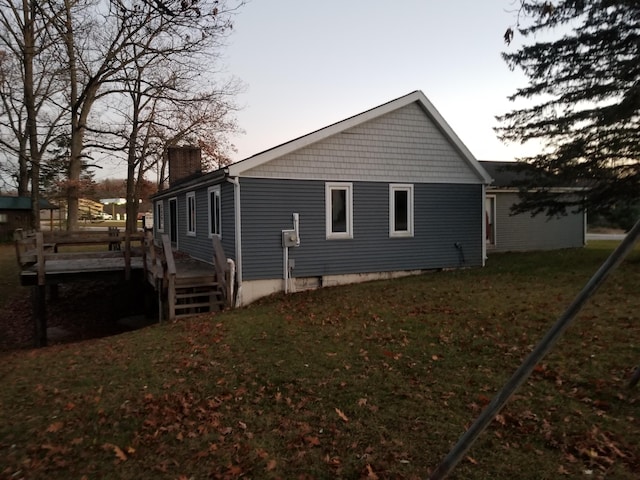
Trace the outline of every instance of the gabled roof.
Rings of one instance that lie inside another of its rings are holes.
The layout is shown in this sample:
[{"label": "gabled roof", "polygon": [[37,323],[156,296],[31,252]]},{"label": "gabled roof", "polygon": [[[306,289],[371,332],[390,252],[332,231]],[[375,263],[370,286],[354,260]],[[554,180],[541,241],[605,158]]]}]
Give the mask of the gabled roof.
[{"label": "gabled roof", "polygon": [[432,104],[421,91],[415,91],[411,93],[351,117],[285,143],[257,154],[239,162],[226,166],[225,171],[232,177],[241,175],[245,172],[287,154],[291,153],[366,122],[382,116],[412,103],[416,102],[439,128],[444,136],[449,140],[479,179],[486,184],[490,183],[491,178]]},{"label": "gabled roof", "polygon": [[[24,196],[0,196],[0,210],[31,210],[31,198]],[[59,207],[48,202],[48,200],[40,198],[39,200],[40,210],[49,209],[58,209]]]}]

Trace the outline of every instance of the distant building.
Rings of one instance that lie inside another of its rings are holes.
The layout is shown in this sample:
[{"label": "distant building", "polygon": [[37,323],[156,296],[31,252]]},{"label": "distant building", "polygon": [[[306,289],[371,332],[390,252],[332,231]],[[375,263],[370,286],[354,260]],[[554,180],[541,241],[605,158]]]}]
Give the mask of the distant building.
[{"label": "distant building", "polygon": [[[567,212],[567,215],[560,217],[548,217],[544,213],[533,216],[529,213],[522,213],[512,216],[511,207],[519,202],[519,191],[515,184],[521,177],[520,173],[510,168],[514,162],[483,161],[479,162],[493,179],[492,183],[487,187],[485,203],[487,253],[497,252],[546,250],[581,247],[585,245],[586,229],[586,212],[577,213]],[[567,195],[575,195],[579,191],[574,188],[563,188]]]},{"label": "distant building", "polygon": [[[30,229],[33,222],[33,216],[31,206],[31,198],[24,196],[0,196],[0,241],[9,241],[13,239],[13,232],[17,229]],[[52,212],[60,207],[52,204],[46,199],[39,199],[40,210]]]}]

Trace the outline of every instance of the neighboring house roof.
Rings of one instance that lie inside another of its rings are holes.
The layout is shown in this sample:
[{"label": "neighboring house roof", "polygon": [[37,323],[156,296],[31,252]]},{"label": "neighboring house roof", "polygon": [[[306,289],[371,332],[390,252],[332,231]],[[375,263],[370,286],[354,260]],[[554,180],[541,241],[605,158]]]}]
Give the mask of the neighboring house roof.
[{"label": "neighboring house roof", "polygon": [[[31,198],[24,196],[0,196],[0,210],[31,210]],[[52,210],[54,209],[58,209],[59,207],[50,203],[48,200],[40,198],[39,200],[40,210],[48,209]]]},{"label": "neighboring house roof", "polygon": [[227,166],[226,170],[230,176],[238,176],[247,171],[279,157],[303,148],[371,120],[375,119],[412,103],[418,104],[437,126],[456,149],[472,170],[483,183],[490,184],[491,178],[432,104],[421,91],[415,91],[411,93],[331,125],[262,152],[239,162]]},{"label": "neighboring house roof", "polygon": [[[528,176],[526,171],[516,169],[517,162],[511,161],[478,161],[482,166],[493,179],[489,187],[493,189],[516,189],[526,183]],[[546,185],[535,185],[541,187],[551,187],[558,190],[575,191],[581,188],[577,185],[568,185],[560,180],[550,175],[544,178]]]},{"label": "neighboring house roof", "polygon": [[516,162],[500,161],[481,161],[479,162],[492,178],[491,187],[512,187],[515,181],[522,179],[522,174],[510,168],[514,166]]}]

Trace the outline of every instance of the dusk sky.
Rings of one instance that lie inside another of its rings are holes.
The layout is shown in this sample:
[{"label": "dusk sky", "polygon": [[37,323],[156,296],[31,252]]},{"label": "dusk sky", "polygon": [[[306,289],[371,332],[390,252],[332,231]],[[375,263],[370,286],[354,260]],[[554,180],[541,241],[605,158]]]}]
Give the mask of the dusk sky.
[{"label": "dusk sky", "polygon": [[499,55],[506,49],[515,49],[518,39],[510,46],[505,45],[502,37],[506,28],[515,24],[515,2],[511,0],[401,0],[394,2],[375,0],[327,0],[321,1],[281,0],[250,0],[240,11],[235,20],[234,30],[223,53],[227,74],[236,76],[246,84],[246,91],[237,98],[243,108],[236,117],[245,133],[232,139],[238,150],[232,159],[239,160],[366,110],[416,90],[422,90],[478,160],[512,160],[524,151],[520,145],[505,146],[494,136],[495,115],[507,112],[514,106],[505,98],[526,81],[519,72],[510,71]]}]

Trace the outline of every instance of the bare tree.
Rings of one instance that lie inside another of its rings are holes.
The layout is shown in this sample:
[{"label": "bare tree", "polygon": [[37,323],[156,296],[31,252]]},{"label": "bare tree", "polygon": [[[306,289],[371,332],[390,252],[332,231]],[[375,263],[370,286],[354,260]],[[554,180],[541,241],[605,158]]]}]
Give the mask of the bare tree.
[{"label": "bare tree", "polygon": [[203,156],[203,169],[208,170],[220,168],[231,163],[230,155],[234,148],[228,141],[228,135],[240,131],[233,115],[237,108],[233,101],[234,95],[242,89],[242,85],[232,80],[223,85],[217,90],[206,92],[200,95],[167,105],[154,111],[154,121],[150,125],[148,134],[150,138],[147,156],[151,159],[148,163],[148,168],[156,170],[158,187],[163,189],[167,174],[168,149],[180,145],[196,145],[201,148]]},{"label": "bare tree", "polygon": [[[170,139],[175,143],[182,140],[206,145],[219,144],[217,152],[224,152],[222,135],[236,130],[235,122],[229,115],[236,109],[232,99],[239,90],[239,82],[232,80],[215,86],[212,81],[203,85],[203,78],[214,76],[218,50],[231,27],[231,16],[240,4],[223,11],[221,2],[204,3],[189,5],[182,4],[179,13],[169,15],[152,7],[145,14],[145,36],[135,35],[136,25],[128,25],[130,45],[119,53],[122,70],[112,79],[110,101],[110,118],[119,117],[121,127],[113,129],[106,126],[90,131],[103,139],[111,139],[101,147],[106,150],[122,149],[127,165],[127,230],[135,230],[140,190],[145,175],[161,156],[156,153],[166,147],[162,140]],[[125,17],[132,14],[122,4],[120,10]],[[205,14],[202,8],[210,8],[210,13]],[[142,10],[136,9],[132,15],[139,14]],[[120,101],[114,102],[115,95],[119,95]]]},{"label": "bare tree", "polygon": [[4,134],[0,137],[0,148],[6,159],[6,165],[15,179],[17,190],[20,195],[27,195],[31,182],[31,192],[34,228],[39,228],[39,185],[41,160],[48,147],[58,134],[64,112],[55,104],[60,91],[59,68],[52,53],[52,45],[47,29],[47,23],[40,14],[35,2],[28,0],[1,0],[0,5],[0,47],[2,51],[0,58],[0,125]]},{"label": "bare tree", "polygon": [[82,161],[85,154],[87,136],[102,137],[102,148],[114,149],[103,140],[109,138],[104,129],[91,127],[92,121],[97,125],[95,118],[90,117],[95,106],[110,103],[115,95],[127,94],[130,100],[131,116],[120,132],[127,131],[129,137],[125,146],[128,168],[128,177],[132,177],[132,186],[128,200],[135,204],[135,173],[140,161],[138,135],[141,127],[146,121],[142,116],[145,102],[156,94],[163,95],[164,79],[154,76],[159,71],[152,67],[172,62],[196,65],[192,60],[197,56],[206,54],[216,47],[220,38],[227,34],[231,26],[231,15],[243,2],[227,7],[226,2],[218,0],[150,2],[142,3],[124,0],[112,0],[108,3],[98,0],[93,3],[64,0],[64,15],[50,18],[64,47],[68,73],[68,93],[71,139],[68,189],[69,229],[77,226],[79,183]]},{"label": "bare tree", "polygon": [[[32,0],[0,0],[0,121],[8,133],[0,139],[0,150],[18,159],[16,171],[19,190],[25,191],[27,171],[31,178],[35,219],[38,224],[38,198],[41,160],[47,146],[61,135],[68,136],[68,177],[65,183],[69,229],[77,229],[81,176],[92,149],[125,153],[130,187],[127,196],[131,204],[137,206],[135,185],[148,169],[160,132],[176,141],[184,139],[218,145],[209,151],[224,152],[220,133],[236,128],[234,122],[218,114],[196,115],[197,110],[213,112],[232,111],[232,102],[215,100],[234,91],[222,91],[200,85],[194,80],[215,64],[217,50],[231,28],[233,14],[242,4],[243,0],[178,0],[138,2],[131,0],[61,0],[53,2],[36,2]],[[179,110],[190,113],[177,122],[157,113]],[[109,128],[102,127],[99,119],[109,115]],[[20,92],[15,89],[16,83],[23,87]],[[201,137],[207,131],[208,139]]]}]

